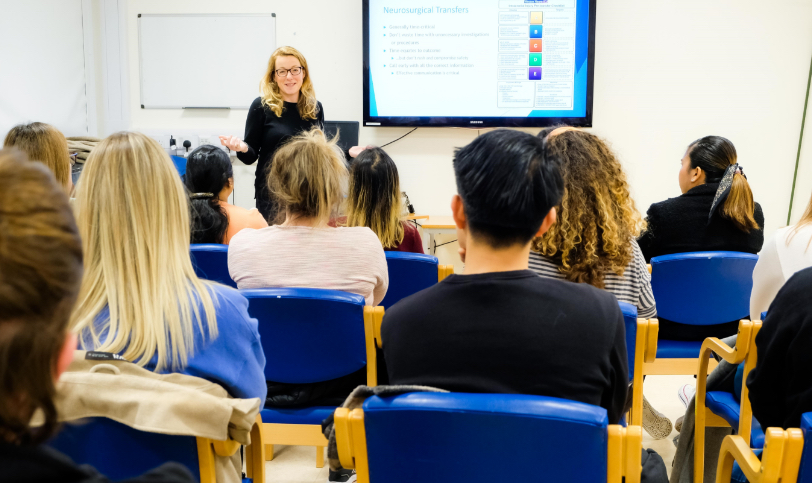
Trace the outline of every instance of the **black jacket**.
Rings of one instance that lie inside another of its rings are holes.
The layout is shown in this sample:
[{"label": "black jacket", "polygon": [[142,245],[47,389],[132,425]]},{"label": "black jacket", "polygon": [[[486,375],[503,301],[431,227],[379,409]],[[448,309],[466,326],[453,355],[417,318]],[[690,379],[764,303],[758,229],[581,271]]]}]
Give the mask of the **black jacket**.
[{"label": "black jacket", "polygon": [[799,427],[801,414],[812,411],[812,296],[812,267],[795,273],[783,286],[770,306],[762,327],[756,337],[757,365],[750,373],[747,382],[753,414],[763,427],[779,427],[784,428]]},{"label": "black jacket", "polygon": [[764,218],[760,205],[755,203],[754,217],[760,228],[746,233],[737,228],[731,221],[716,214],[709,225],[708,216],[719,183],[708,183],[693,188],[680,196],[651,205],[647,213],[648,228],[637,241],[647,262],[653,257],[677,253],[705,251],[735,251],[755,254],[759,252],[764,242],[763,232]]},{"label": "black jacket", "polygon": [[[46,446],[19,446],[0,442],[0,483],[33,483],[37,482],[62,483],[110,483],[109,479],[101,475],[89,466],[78,466],[64,455]],[[126,480],[127,483],[191,483],[195,481],[186,468],[176,463],[168,463],[139,477]]]}]

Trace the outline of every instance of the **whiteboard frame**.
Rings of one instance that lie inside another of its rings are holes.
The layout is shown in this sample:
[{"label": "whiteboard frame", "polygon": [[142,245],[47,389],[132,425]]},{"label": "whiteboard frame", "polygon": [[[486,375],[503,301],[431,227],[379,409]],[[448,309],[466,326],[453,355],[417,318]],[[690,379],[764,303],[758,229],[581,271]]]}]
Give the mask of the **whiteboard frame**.
[{"label": "whiteboard frame", "polygon": [[273,40],[274,50],[276,47],[276,13],[212,13],[208,14],[196,13],[191,13],[187,14],[183,13],[157,14],[143,14],[139,13],[137,16],[138,24],[138,46],[139,68],[139,105],[141,109],[191,109],[195,110],[202,109],[218,110],[243,109],[248,109],[251,105],[243,106],[220,106],[216,107],[194,106],[153,106],[147,107],[143,104],[144,90],[142,45],[141,24],[142,17],[274,17],[274,30]]}]

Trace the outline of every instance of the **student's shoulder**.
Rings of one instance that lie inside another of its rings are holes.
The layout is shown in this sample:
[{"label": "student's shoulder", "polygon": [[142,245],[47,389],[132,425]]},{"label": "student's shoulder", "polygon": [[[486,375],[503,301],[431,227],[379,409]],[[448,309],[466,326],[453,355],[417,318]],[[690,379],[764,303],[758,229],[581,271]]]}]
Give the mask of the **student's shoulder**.
[{"label": "student's shoulder", "polygon": [[229,246],[229,250],[238,249],[249,247],[254,245],[257,240],[268,238],[272,238],[279,230],[274,226],[265,226],[267,227],[257,228],[247,227],[242,229],[232,237]]},{"label": "student's shoulder", "polygon": [[334,229],[339,236],[350,241],[364,244],[365,247],[371,247],[380,246],[380,242],[377,236],[369,227],[338,227]]},{"label": "student's shoulder", "polygon": [[540,276],[536,279],[528,280],[528,286],[532,286],[533,290],[540,294],[546,294],[548,300],[551,298],[562,306],[566,306],[568,310],[581,317],[587,318],[602,314],[607,315],[619,312],[618,302],[614,295],[609,292],[585,283],[575,283],[564,280],[548,278]]}]

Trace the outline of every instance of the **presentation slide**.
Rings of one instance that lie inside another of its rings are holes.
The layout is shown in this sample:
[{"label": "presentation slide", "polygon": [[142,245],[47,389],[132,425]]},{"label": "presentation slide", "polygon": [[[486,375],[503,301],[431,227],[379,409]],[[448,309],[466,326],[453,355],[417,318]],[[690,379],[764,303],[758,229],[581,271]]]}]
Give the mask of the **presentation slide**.
[{"label": "presentation slide", "polygon": [[[589,112],[591,121],[591,81],[589,60],[590,38],[590,0],[481,0],[420,2],[415,0],[366,0],[368,13],[366,65],[367,99],[366,125],[375,125],[375,118],[458,118],[453,124],[498,124],[498,120],[481,120],[485,118],[586,118]],[[470,118],[460,123],[460,118]]]}]

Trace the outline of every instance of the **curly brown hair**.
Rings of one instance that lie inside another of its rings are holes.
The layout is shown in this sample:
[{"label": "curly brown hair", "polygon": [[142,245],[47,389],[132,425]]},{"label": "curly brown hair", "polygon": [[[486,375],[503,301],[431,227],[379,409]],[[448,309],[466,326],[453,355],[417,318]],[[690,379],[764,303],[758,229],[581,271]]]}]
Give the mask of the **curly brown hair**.
[{"label": "curly brown hair", "polygon": [[542,236],[534,239],[531,249],[556,261],[567,280],[579,283],[586,283],[604,289],[604,275],[611,271],[621,276],[633,257],[632,240],[636,238],[646,226],[631,197],[628,184],[620,163],[607,144],[595,135],[577,130],[567,130],[548,137],[548,147],[550,154],[558,158],[564,183],[564,195],[557,209],[557,222]]}]

